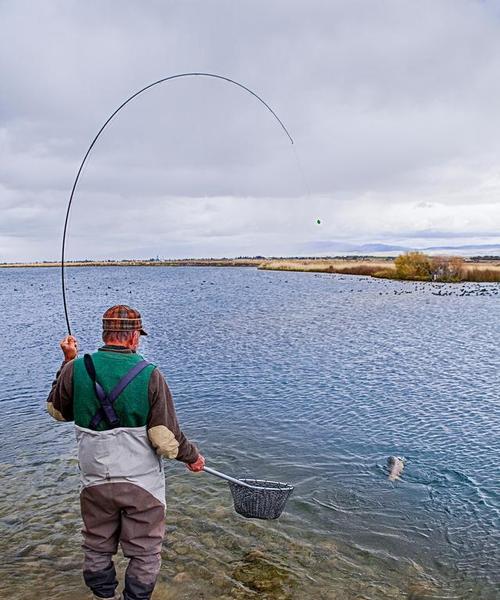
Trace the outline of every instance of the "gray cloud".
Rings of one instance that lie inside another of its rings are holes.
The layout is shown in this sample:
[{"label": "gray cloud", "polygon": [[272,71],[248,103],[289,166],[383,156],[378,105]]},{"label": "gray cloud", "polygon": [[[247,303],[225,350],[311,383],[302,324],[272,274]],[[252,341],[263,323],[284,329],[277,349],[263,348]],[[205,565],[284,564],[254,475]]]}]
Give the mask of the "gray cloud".
[{"label": "gray cloud", "polygon": [[500,220],[500,115],[497,107],[500,88],[500,21],[497,3],[468,0],[403,0],[303,2],[261,1],[112,2],[51,0],[41,3],[0,1],[0,69],[3,91],[0,106],[0,260],[45,259],[57,256],[65,205],[80,159],[103,121],[131,92],[160,77],[184,71],[210,71],[233,77],[254,89],[273,106],[293,134],[300,163],[273,118],[250,95],[219,81],[195,79],[176,81],[151,90],[127,106],[103,134],[85,169],[75,201],[69,248],[73,257],[290,254],[340,240],[353,244],[374,242],[426,244],[426,239],[480,243],[498,239]]}]

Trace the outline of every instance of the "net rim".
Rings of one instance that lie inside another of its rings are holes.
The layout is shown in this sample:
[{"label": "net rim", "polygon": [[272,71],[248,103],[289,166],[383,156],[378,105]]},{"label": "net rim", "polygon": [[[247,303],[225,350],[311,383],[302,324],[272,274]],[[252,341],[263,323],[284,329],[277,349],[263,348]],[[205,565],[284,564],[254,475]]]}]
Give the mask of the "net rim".
[{"label": "net rim", "polygon": [[[272,481],[256,479],[244,478],[240,478],[240,480],[250,486],[254,490],[277,491],[281,491],[286,492],[294,490],[294,486],[286,483],[276,481]],[[265,486],[261,485],[253,485],[254,483],[273,484],[273,487]],[[238,484],[229,481],[229,485],[233,485],[237,488]],[[244,489],[246,486],[238,486]],[[282,487],[274,487],[277,485]]]}]

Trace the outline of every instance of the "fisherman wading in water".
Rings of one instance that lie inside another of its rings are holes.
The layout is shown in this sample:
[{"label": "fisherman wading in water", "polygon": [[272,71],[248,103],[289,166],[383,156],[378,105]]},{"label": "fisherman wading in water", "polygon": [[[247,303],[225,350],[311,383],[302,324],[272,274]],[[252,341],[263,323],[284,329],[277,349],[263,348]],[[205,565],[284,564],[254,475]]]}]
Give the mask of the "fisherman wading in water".
[{"label": "fisherman wading in water", "polygon": [[129,561],[125,576],[124,600],[150,600],[160,568],[165,512],[165,484],[162,457],[182,461],[194,473],[203,470],[205,460],[194,445],[189,442],[179,427],[171,394],[163,376],[155,366],[136,353],[141,335],[146,335],[139,312],[125,305],[118,305],[107,310],[103,316],[103,347],[93,354],[78,359],[77,340],[70,335],[60,343],[66,359],[58,372],[48,399],[48,413],[58,421],[75,421],[82,488],[80,497],[83,522],[84,580],[96,598],[122,598],[115,593],[118,583],[112,559],[120,544]]}]

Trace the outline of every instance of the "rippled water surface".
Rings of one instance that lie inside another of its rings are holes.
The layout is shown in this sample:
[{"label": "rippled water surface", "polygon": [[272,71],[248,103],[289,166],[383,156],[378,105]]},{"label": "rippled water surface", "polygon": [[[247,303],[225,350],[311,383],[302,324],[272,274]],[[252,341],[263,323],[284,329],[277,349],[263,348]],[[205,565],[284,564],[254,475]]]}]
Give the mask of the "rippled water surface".
[{"label": "rippled water surface", "polygon": [[[154,599],[314,599],[452,598],[491,599],[499,597],[500,406],[499,401],[500,292],[496,284],[439,285],[402,283],[343,276],[258,271],[253,269],[159,268],[73,268],[68,270],[68,299],[74,331],[86,352],[99,346],[100,316],[109,305],[126,302],[141,309],[149,333],[141,352],[160,367],[169,381],[183,428],[198,443],[211,466],[232,474],[286,481],[297,486],[284,514],[278,522],[248,521],[234,514],[227,485],[211,476],[190,474],[178,463],[168,463],[168,532],[164,546],[164,563]],[[60,361],[59,340],[65,333],[57,269],[0,269],[0,305],[4,326],[0,380],[0,598],[15,600],[88,598],[80,576],[78,470],[72,425],[52,422],[44,410],[47,393]],[[401,481],[387,481],[386,461],[391,454],[408,459]]]}]

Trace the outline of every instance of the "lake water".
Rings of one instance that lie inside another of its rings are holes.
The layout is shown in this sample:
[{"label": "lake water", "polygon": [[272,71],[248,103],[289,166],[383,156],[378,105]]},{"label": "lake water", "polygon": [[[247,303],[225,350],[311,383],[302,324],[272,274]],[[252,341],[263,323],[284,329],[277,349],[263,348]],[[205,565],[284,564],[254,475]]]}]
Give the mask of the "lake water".
[{"label": "lake water", "polygon": [[[73,329],[84,352],[99,346],[101,313],[112,304],[129,303],[141,310],[149,334],[141,352],[161,368],[172,390],[183,430],[200,445],[209,465],[230,474],[286,481],[296,486],[283,517],[276,522],[248,521],[234,514],[227,484],[206,474],[193,475],[177,462],[167,464],[168,512],[163,568],[154,599],[419,599],[444,598],[491,599],[500,597],[500,363],[500,292],[498,284],[439,285],[403,283],[348,276],[274,272],[229,268],[68,268],[68,300]],[[53,422],[44,411],[47,394],[61,358],[58,341],[65,333],[57,269],[0,269],[0,306],[4,328],[0,341],[3,363],[0,373],[0,599],[88,599],[80,574],[78,475],[73,425]],[[391,454],[408,459],[401,481],[387,481],[386,461]]]}]

